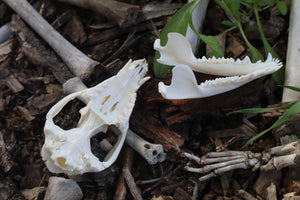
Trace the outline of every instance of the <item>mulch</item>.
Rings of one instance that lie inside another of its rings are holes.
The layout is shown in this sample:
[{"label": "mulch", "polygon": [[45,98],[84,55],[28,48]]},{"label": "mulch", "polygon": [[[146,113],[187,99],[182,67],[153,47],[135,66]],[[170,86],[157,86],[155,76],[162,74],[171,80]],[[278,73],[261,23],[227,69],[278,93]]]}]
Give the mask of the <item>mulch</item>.
[{"label": "mulch", "polygon": [[[169,12],[155,18],[121,27],[113,23],[104,16],[85,9],[53,1],[45,8],[40,10],[44,18],[69,41],[87,55],[105,65],[114,66],[106,71],[97,69],[85,83],[89,87],[93,86],[116,73],[129,59],[147,58],[149,65],[151,79],[141,87],[130,121],[130,128],[139,135],[150,142],[162,144],[167,155],[166,160],[162,163],[150,165],[140,156],[134,152],[134,163],[131,168],[131,173],[144,199],[172,199],[179,200],[192,199],[195,192],[199,199],[242,199],[237,190],[242,189],[258,198],[265,199],[265,184],[256,182],[261,174],[250,170],[240,170],[203,182],[197,180],[202,175],[184,171],[183,168],[188,161],[177,153],[175,146],[200,157],[211,151],[215,151],[216,147],[238,151],[252,136],[268,127],[277,119],[279,115],[245,115],[239,114],[225,115],[229,112],[243,108],[256,107],[266,107],[280,102],[282,89],[276,86],[270,75],[263,80],[257,80],[230,92],[202,99],[182,100],[164,100],[157,91],[157,82],[169,83],[171,74],[155,78],[152,69],[154,56],[153,43],[173,12]],[[101,172],[69,177],[63,174],[54,174],[48,171],[40,155],[44,139],[43,128],[47,111],[64,96],[58,74],[54,74],[43,59],[47,53],[37,55],[40,51],[33,50],[42,45],[46,47],[45,51],[52,50],[41,39],[39,44],[33,42],[31,51],[24,47],[24,40],[15,32],[9,39],[11,49],[7,55],[0,55],[0,197],[11,199],[25,199],[21,192],[27,189],[46,186],[50,176],[58,176],[71,178],[77,181],[84,194],[83,200],[112,199],[116,196],[117,188],[124,163],[125,150],[111,167]],[[288,16],[282,16],[272,7],[262,13],[262,23],[266,36],[284,62],[286,57],[288,29]],[[295,120],[289,124],[289,131],[277,133],[276,130],[267,134],[245,149],[258,152],[280,144],[280,138],[299,131],[299,123]],[[217,35],[227,28],[220,22],[226,19],[225,13],[212,1],[208,7],[203,33],[209,35]],[[271,175],[277,188],[278,198],[288,192],[300,193],[299,179],[293,178],[291,171],[296,169],[288,168]],[[232,31],[226,34],[225,56],[229,57],[240,58],[250,54],[238,31]],[[80,116],[78,111],[84,104],[74,99],[55,119],[55,123],[66,129],[74,127]],[[0,26],[11,20],[14,12],[0,1]],[[250,41],[263,52],[263,46],[260,40],[258,31],[255,29],[246,33]],[[148,4],[168,3],[175,6],[186,2],[178,1],[122,1],[141,6]],[[101,157],[103,152],[97,149],[100,136],[91,138],[93,153]],[[197,77],[199,82],[212,77],[199,73]],[[205,54],[205,44],[200,44],[199,56]],[[133,198],[125,183],[126,199]],[[109,140],[114,141],[114,135],[108,134]],[[62,60],[54,60],[58,65],[62,64]],[[40,39],[35,33],[33,37]],[[38,199],[44,199],[41,194]]]}]

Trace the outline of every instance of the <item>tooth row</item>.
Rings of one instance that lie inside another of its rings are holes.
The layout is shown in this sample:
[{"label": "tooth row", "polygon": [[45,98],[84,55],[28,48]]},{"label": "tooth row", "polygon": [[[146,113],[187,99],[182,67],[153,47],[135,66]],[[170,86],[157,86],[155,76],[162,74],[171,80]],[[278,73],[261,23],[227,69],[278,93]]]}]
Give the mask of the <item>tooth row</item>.
[{"label": "tooth row", "polygon": [[236,76],[220,78],[217,78],[213,80],[207,80],[199,85],[201,86],[199,87],[210,87],[214,86],[227,84],[235,82],[240,82],[245,80],[254,76],[257,76],[253,73],[243,76]]},{"label": "tooth row", "polygon": [[233,58],[227,58],[221,57],[223,58],[216,58],[214,57],[210,58],[206,58],[204,55],[201,59],[197,59],[201,62],[205,62],[211,64],[250,64],[251,62],[250,58],[247,56],[242,60],[238,59],[234,60]]}]

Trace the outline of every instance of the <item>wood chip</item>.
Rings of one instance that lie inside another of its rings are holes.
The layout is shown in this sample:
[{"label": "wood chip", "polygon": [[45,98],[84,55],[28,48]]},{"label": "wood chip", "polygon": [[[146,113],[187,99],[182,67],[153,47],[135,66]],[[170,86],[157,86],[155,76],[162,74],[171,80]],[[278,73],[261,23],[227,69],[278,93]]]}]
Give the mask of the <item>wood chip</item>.
[{"label": "wood chip", "polygon": [[5,104],[5,100],[2,98],[0,98],[0,112],[4,111]]},{"label": "wood chip", "polygon": [[11,90],[15,93],[17,93],[23,90],[24,90],[24,86],[18,81],[14,75],[9,75],[11,76],[7,77],[6,82],[7,87],[11,88],[9,89]]},{"label": "wood chip", "polygon": [[1,44],[0,45],[0,61],[7,55],[11,52],[11,50],[12,40],[7,40],[7,41]]},{"label": "wood chip", "polygon": [[26,120],[30,122],[31,121],[35,119],[35,117],[31,115],[29,111],[25,108],[21,106],[17,106],[18,109],[26,119]]}]

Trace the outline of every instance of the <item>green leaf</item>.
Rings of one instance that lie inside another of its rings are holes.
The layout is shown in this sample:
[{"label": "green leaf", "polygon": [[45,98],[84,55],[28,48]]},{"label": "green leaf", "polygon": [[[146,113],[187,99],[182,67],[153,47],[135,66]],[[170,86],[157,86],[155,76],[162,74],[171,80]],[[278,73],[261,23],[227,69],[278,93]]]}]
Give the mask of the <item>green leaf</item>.
[{"label": "green leaf", "polygon": [[247,114],[254,113],[260,113],[267,112],[279,109],[288,109],[296,103],[294,102],[292,103],[290,103],[279,107],[271,108],[256,108],[242,109],[237,111],[231,112],[226,115],[228,115],[236,113],[249,113]]},{"label": "green leaf", "polygon": [[257,1],[259,6],[261,7],[268,6],[273,6],[276,2],[276,0],[255,0]]},{"label": "green leaf", "polygon": [[292,86],[280,85],[279,86],[287,88],[295,91],[300,92],[300,88]]},{"label": "green leaf", "polygon": [[264,61],[264,57],[263,56],[259,51],[258,49],[257,49],[249,43],[248,45],[247,43],[247,45],[249,49],[252,54],[251,60],[252,62],[256,62],[260,60],[263,61]]},{"label": "green leaf", "polygon": [[213,49],[213,55],[216,57],[222,57],[224,56],[223,53],[222,47],[219,42],[216,38],[212,36],[208,36],[201,34],[197,35],[199,36],[202,41],[203,41],[209,46]]},{"label": "green leaf", "polygon": [[221,23],[224,25],[231,26],[235,26],[235,24],[228,20],[223,20]]},{"label": "green leaf", "polygon": [[240,8],[240,0],[225,0],[225,2],[232,12],[233,15],[237,17],[239,17],[239,13],[238,12]]},{"label": "green leaf", "polygon": [[[167,34],[171,32],[176,32],[185,35],[186,33],[189,22],[189,12],[195,3],[197,1],[193,1],[193,2],[187,4],[180,9],[178,11],[168,22],[162,31],[160,35],[160,39],[161,43],[162,46],[166,45],[167,41]],[[155,54],[154,67],[154,73],[156,77],[169,73],[173,66],[169,66],[158,63],[157,60],[160,56],[158,50]]]},{"label": "green leaf", "polygon": [[254,3],[254,0],[242,0],[243,2],[248,3]]},{"label": "green leaf", "polygon": [[253,142],[257,139],[262,136],[269,131],[279,125],[283,123],[297,115],[299,112],[300,114],[300,101],[293,103],[293,104],[275,123],[269,128],[260,133],[253,137],[248,141],[247,142],[242,148],[244,148],[248,145]]},{"label": "green leaf", "polygon": [[[167,41],[167,37],[168,33],[173,32],[182,33],[180,34],[185,35],[187,30],[188,24],[192,30],[197,34],[199,38],[213,49],[213,52],[216,57],[223,57],[223,55],[222,48],[217,39],[212,36],[208,36],[201,34],[198,33],[193,24],[192,19],[192,14],[197,5],[203,0],[194,0],[181,8],[168,22],[164,28],[160,36],[161,44],[162,46],[166,45]],[[156,77],[159,76],[169,73],[172,68],[172,66],[163,65],[157,62],[157,60],[160,56],[158,50],[155,54],[154,67],[154,73]]]},{"label": "green leaf", "polygon": [[282,15],[286,15],[287,13],[287,8],[286,4],[281,1],[278,0],[276,3],[277,6]]}]

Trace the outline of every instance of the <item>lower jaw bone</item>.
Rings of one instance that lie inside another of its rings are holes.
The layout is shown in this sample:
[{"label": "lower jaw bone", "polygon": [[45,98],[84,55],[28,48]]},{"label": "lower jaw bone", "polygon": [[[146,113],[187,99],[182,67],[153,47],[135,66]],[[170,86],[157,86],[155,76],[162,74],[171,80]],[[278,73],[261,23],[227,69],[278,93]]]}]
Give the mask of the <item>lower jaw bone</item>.
[{"label": "lower jaw bone", "polygon": [[[90,88],[68,95],[53,106],[47,114],[44,130],[45,136],[45,143],[42,149],[42,157],[50,171],[54,173],[64,173],[70,175],[82,174],[88,172],[97,172],[109,167],[117,158],[124,143],[129,125],[129,118],[133,109],[136,96],[136,92],[141,85],[150,78],[144,77],[147,71],[147,64],[145,60],[138,60],[133,62],[129,61],[118,74],[108,79],[94,87]],[[77,97],[82,97],[87,100],[87,105],[80,110],[81,117],[76,128],[65,130],[54,124],[53,119],[62,109],[65,105]],[[119,132],[119,136],[118,140],[111,151],[110,151],[102,163],[101,161],[91,153],[90,138],[100,132],[105,132],[109,126],[113,126]]]}]

